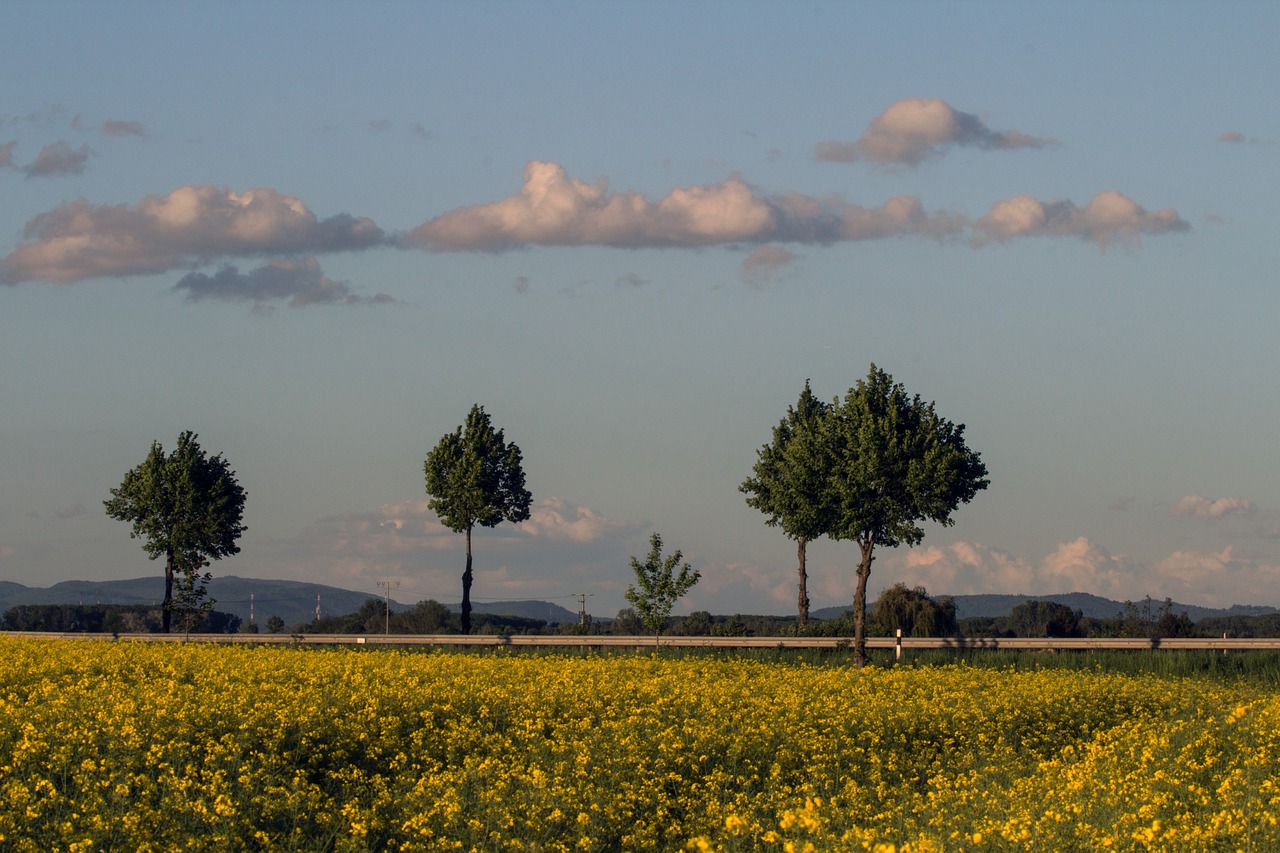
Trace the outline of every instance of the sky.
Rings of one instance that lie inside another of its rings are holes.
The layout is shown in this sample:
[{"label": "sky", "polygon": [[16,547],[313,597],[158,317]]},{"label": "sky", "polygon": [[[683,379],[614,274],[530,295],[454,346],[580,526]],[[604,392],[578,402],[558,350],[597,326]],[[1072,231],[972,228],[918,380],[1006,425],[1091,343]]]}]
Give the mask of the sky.
[{"label": "sky", "polygon": [[[990,486],[915,546],[877,552],[870,593],[900,581],[936,594],[1086,592],[1118,599],[1280,606],[1279,295],[1280,112],[1275,107],[1280,4],[1153,2],[91,3],[10,1],[0,47],[0,579],[35,586],[161,573],[102,504],[157,440],[168,450],[185,429],[230,463],[247,495],[241,553],[212,564],[214,574],[320,582],[404,601],[459,601],[464,537],[446,530],[426,504],[424,456],[478,404],[523,452],[532,518],[476,532],[474,601],[541,599],[612,616],[654,531],[702,574],[675,612],[795,613],[796,547],[737,490],[806,381],[823,400],[843,395],[876,364],[958,424],[989,469]],[[857,545],[820,539],[808,548],[813,608],[851,603]]]}]

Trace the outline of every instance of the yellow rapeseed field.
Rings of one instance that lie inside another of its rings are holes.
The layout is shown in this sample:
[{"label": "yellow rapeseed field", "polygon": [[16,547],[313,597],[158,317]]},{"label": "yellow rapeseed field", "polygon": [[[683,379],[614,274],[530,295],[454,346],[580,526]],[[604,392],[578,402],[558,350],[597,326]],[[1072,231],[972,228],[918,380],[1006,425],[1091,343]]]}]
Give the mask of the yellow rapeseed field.
[{"label": "yellow rapeseed field", "polygon": [[1280,850],[1280,698],[1259,687],[1210,681],[1057,671],[986,670],[962,666],[875,669],[651,656],[550,656],[47,640],[0,637],[0,849],[16,851],[169,850],[584,851],[680,850],[775,851]]}]

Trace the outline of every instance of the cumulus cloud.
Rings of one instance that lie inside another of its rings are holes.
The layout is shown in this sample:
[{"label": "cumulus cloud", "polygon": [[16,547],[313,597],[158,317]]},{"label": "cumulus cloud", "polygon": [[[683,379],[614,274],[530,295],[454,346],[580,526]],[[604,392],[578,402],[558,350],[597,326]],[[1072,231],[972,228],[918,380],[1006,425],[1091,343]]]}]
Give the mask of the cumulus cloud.
[{"label": "cumulus cloud", "polygon": [[366,297],[358,295],[347,284],[335,281],[323,275],[318,261],[313,257],[297,258],[273,258],[265,265],[242,274],[234,265],[226,265],[212,276],[202,273],[192,273],[185,276],[175,285],[175,290],[186,290],[188,301],[214,300],[252,302],[261,305],[278,300],[287,300],[290,307],[304,307],[309,305],[358,304],[380,304],[394,301],[387,293]]},{"label": "cumulus cloud", "polygon": [[45,145],[39,152],[37,159],[23,168],[28,178],[61,175],[77,175],[83,173],[87,160],[94,152],[86,145],[74,150],[65,140]]},{"label": "cumulus cloud", "polygon": [[1060,544],[1054,552],[1035,562],[974,543],[960,542],[944,547],[913,548],[906,552],[902,580],[910,585],[919,584],[939,593],[956,594],[1007,593],[1042,595],[1073,592],[1087,592],[1099,595],[1124,598],[1144,595],[1139,567],[1124,557],[1114,556],[1083,536],[1071,542]]},{"label": "cumulus cloud", "polygon": [[975,223],[976,233],[971,242],[977,247],[991,241],[1002,241],[1031,236],[1072,236],[1094,241],[1104,250],[1112,242],[1136,244],[1141,234],[1159,234],[1189,230],[1189,224],[1172,208],[1149,212],[1127,196],[1114,189],[1096,194],[1085,208],[1079,208],[1069,201],[1042,202],[1024,194],[994,203],[987,214]]},{"label": "cumulus cloud", "polygon": [[1177,517],[1213,520],[1229,515],[1246,516],[1253,514],[1254,506],[1248,499],[1236,497],[1227,497],[1211,500],[1198,495],[1188,495],[1180,500],[1174,507],[1173,514]]},{"label": "cumulus cloud", "polygon": [[206,263],[220,257],[363,250],[386,243],[386,235],[372,220],[341,214],[320,221],[298,198],[269,189],[251,189],[242,193],[205,185],[180,187],[165,195],[149,195],[136,205],[93,205],[82,198],[35,217],[24,228],[25,241],[0,262],[0,281],[11,283],[33,280],[67,283],[100,276],[116,277],[157,273]]},{"label": "cumulus cloud", "polygon": [[565,541],[581,543],[594,542],[610,534],[633,532],[640,528],[635,524],[611,519],[585,506],[569,507],[564,499],[552,497],[541,500],[531,509],[530,518],[517,526],[519,530],[537,538],[545,538],[551,541]]},{"label": "cumulus cloud", "polygon": [[1218,138],[1218,141],[1230,144],[1241,144],[1247,141],[1243,133],[1237,131],[1223,132]]},{"label": "cumulus cloud", "polygon": [[761,246],[750,253],[744,260],[741,266],[742,278],[753,285],[761,285],[779,270],[795,260],[795,254],[781,247],[775,246]]},{"label": "cumulus cloud", "polygon": [[860,138],[852,142],[827,141],[816,146],[815,155],[819,161],[842,162],[869,160],[882,165],[915,166],[927,159],[940,156],[948,146],[966,146],[988,149],[1038,148],[1056,144],[1051,140],[1034,137],[1017,131],[993,131],[978,116],[958,111],[939,98],[914,98],[897,101],[874,119]]},{"label": "cumulus cloud", "polygon": [[824,243],[908,235],[941,237],[957,233],[963,222],[950,216],[927,213],[918,199],[907,196],[891,199],[876,209],[846,203],[838,197],[818,199],[794,193],[771,199],[756,194],[744,181],[735,177],[715,185],[677,188],[654,202],[635,192],[610,193],[605,178],[592,183],[570,178],[562,165],[532,160],[526,167],[522,191],[501,201],[451,210],[411,231],[404,243],[439,251],[497,251],[533,245],[555,246],[594,245],[621,247],[694,247],[735,243],[789,242]]}]

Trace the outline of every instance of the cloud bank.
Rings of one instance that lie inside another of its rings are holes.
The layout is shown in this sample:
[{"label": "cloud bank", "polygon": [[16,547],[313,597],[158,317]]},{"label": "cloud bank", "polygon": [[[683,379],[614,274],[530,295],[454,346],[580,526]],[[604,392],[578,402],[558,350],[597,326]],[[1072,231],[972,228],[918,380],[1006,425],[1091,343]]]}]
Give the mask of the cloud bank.
[{"label": "cloud bank", "polygon": [[405,244],[435,251],[498,251],[529,246],[693,247],[774,241],[827,243],[913,234],[940,237],[956,233],[962,224],[952,216],[927,213],[917,198],[906,196],[891,199],[876,209],[846,203],[838,198],[820,199],[795,194],[770,199],[756,194],[744,181],[734,178],[712,185],[677,188],[654,202],[635,192],[610,193],[605,178],[592,183],[570,178],[562,165],[534,160],[526,165],[521,192],[500,201],[452,210],[423,224],[406,236]]},{"label": "cloud bank", "polygon": [[995,203],[987,214],[975,223],[975,234],[971,241],[976,247],[990,242],[1032,236],[1072,236],[1096,242],[1104,250],[1111,243],[1136,244],[1140,234],[1154,235],[1189,230],[1189,224],[1171,207],[1149,213],[1126,195],[1114,190],[1097,193],[1083,209],[1068,201],[1042,202],[1024,194]]},{"label": "cloud bank", "polygon": [[1188,495],[1180,500],[1174,507],[1173,514],[1177,517],[1213,520],[1229,515],[1246,516],[1253,514],[1254,506],[1248,499],[1236,497],[1226,497],[1211,501],[1198,495]]},{"label": "cloud bank", "polygon": [[343,214],[320,220],[296,197],[268,189],[251,189],[241,193],[206,185],[181,187],[165,195],[149,195],[136,205],[93,205],[82,198],[29,220],[24,231],[24,242],[0,262],[0,281],[11,284],[34,279],[66,284],[90,278],[151,274],[206,263],[219,257],[354,251],[384,244],[388,237],[372,220]]},{"label": "cloud bank", "polygon": [[1016,131],[1001,132],[990,129],[978,116],[958,111],[939,98],[914,98],[897,101],[873,120],[860,138],[852,142],[827,141],[816,145],[815,156],[819,161],[846,162],[869,160],[881,165],[913,167],[928,159],[939,157],[950,146],[965,146],[991,150],[998,149],[1039,148],[1057,144],[1052,140],[1035,137]]},{"label": "cloud bank", "polygon": [[654,202],[635,192],[611,193],[604,177],[592,183],[570,178],[562,165],[534,160],[526,165],[521,192],[500,201],[454,209],[419,226],[401,240],[401,246],[424,248],[434,252],[500,251],[537,246],[606,246],[628,248],[688,248],[718,245],[762,245],[743,265],[743,273],[765,274],[785,264],[784,249],[766,243],[820,244],[911,236],[946,240],[968,235],[973,247],[1032,236],[1073,237],[1095,241],[1102,249],[1113,243],[1136,245],[1140,234],[1154,235],[1189,230],[1189,226],[1173,207],[1151,212],[1115,189],[1096,194],[1084,208],[1068,200],[1045,202],[1023,195],[996,202],[976,224],[959,215],[928,211],[915,196],[893,197],[878,207],[863,207],[834,196],[818,198],[797,193],[766,196],[756,192],[736,177],[717,184],[677,188]]},{"label": "cloud bank", "polygon": [[1230,546],[1219,552],[1177,551],[1154,563],[1144,564],[1113,554],[1082,536],[1038,561],[1022,559],[975,543],[961,542],[942,547],[913,548],[905,552],[903,570],[894,573],[894,580],[923,585],[933,592],[951,594],[1012,593],[1042,596],[1071,592],[1085,592],[1120,600],[1138,600],[1148,595],[1161,599],[1167,596],[1184,603],[1223,607],[1255,601],[1257,589],[1272,589],[1280,579],[1280,567],[1266,560],[1237,554]]}]

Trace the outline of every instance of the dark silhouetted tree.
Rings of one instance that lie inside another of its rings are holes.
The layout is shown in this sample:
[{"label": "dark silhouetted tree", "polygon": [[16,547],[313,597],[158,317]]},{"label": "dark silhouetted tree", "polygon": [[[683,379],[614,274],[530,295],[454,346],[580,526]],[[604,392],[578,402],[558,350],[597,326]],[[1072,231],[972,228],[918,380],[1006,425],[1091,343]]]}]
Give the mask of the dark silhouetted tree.
[{"label": "dark silhouetted tree", "polygon": [[742,483],[739,490],[747,495],[746,503],[767,515],[767,525],[781,527],[785,534],[796,541],[798,561],[798,616],[801,627],[809,620],[809,598],[807,592],[806,548],[808,542],[828,532],[833,519],[833,508],[828,498],[828,480],[831,464],[825,429],[830,407],[813,395],[807,380],[796,405],[788,408],[787,414],[773,430],[773,441],[759,449],[752,476]]},{"label": "dark silhouetted tree", "polygon": [[466,533],[466,563],[462,579],[461,632],[467,635],[471,631],[472,531],[475,525],[492,528],[504,521],[518,523],[530,517],[531,494],[525,487],[521,450],[516,444],[505,442],[503,431],[494,429],[486,412],[478,405],[473,405],[464,425],[443,437],[425,459],[426,490],[431,497],[429,506],[450,530]]},{"label": "dark silhouetted tree", "polygon": [[[111,490],[112,498],[103,503],[109,516],[132,523],[131,538],[145,538],[143,549],[152,560],[165,557],[165,587],[162,632],[170,633],[172,615],[177,610],[189,627],[203,617],[214,602],[205,598],[209,561],[238,553],[237,540],[246,529],[242,522],[245,494],[226,460],[220,455],[208,457],[198,444],[196,434],[188,430],[179,436],[177,447],[167,456],[159,442],[154,442],[145,461],[126,475],[120,487]],[[174,598],[175,580],[181,574],[180,600]]]}]

